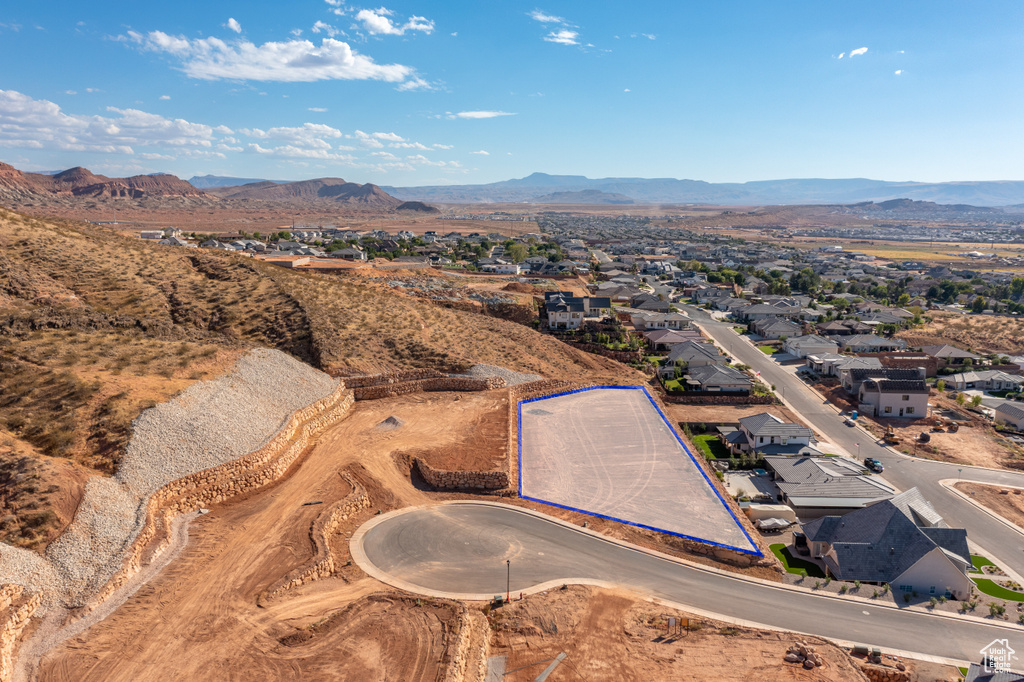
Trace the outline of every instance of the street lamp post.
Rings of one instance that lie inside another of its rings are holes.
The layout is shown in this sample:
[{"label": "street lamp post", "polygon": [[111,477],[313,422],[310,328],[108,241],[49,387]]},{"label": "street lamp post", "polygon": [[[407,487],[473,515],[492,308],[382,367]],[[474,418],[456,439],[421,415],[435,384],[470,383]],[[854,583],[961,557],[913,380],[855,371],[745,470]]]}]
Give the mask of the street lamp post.
[{"label": "street lamp post", "polygon": [[510,602],[510,560],[508,559],[506,560],[507,568],[507,575],[506,596],[506,603]]}]

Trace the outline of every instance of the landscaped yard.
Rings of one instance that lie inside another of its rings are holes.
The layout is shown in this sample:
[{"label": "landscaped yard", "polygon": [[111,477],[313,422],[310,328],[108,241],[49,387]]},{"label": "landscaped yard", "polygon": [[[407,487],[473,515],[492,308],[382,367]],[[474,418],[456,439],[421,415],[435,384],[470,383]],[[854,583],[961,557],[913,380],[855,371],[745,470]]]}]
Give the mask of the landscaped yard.
[{"label": "landscaped yard", "polygon": [[980,555],[971,555],[971,558],[974,568],[973,572],[982,572],[982,566],[995,566],[995,564],[986,558]]},{"label": "landscaped yard", "polygon": [[706,458],[711,459],[729,459],[730,455],[724,444],[719,439],[715,434],[701,434],[693,437],[693,442]]},{"label": "landscaped yard", "polygon": [[784,566],[787,572],[798,575],[820,578],[826,577],[823,572],[817,564],[797,557],[792,556],[787,546],[782,543],[770,544],[770,549]]},{"label": "landscaped yard", "polygon": [[989,596],[1009,601],[1024,602],[1024,593],[1013,591],[998,584],[991,580],[982,578],[972,578],[972,579],[980,591]]},{"label": "landscaped yard", "polygon": [[761,345],[757,348],[767,355],[771,355],[775,353],[777,349],[774,347],[766,345]]},{"label": "landscaped yard", "polygon": [[664,382],[664,386],[667,391],[674,392],[682,392],[684,388],[678,379],[671,379]]}]

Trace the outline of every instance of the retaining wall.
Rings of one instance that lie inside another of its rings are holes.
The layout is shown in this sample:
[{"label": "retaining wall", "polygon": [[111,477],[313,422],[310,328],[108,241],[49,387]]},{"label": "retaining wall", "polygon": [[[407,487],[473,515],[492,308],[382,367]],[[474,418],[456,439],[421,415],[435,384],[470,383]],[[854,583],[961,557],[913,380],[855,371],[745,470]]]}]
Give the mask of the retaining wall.
[{"label": "retaining wall", "polygon": [[452,633],[451,655],[444,674],[443,682],[463,682],[465,678],[469,655],[469,648],[471,632],[471,627],[468,609],[462,602],[454,602],[459,609],[457,629]]},{"label": "retaining wall", "polygon": [[42,595],[38,593],[33,595],[22,603],[17,603],[22,593],[23,588],[18,585],[7,584],[0,587],[0,640],[0,681],[9,682],[13,676],[15,654],[20,637],[24,629],[40,604]]},{"label": "retaining wall", "polygon": [[499,490],[509,487],[509,476],[507,470],[487,471],[451,471],[436,469],[420,458],[416,457],[414,463],[424,480],[433,487],[443,489],[470,489]]},{"label": "retaining wall", "polygon": [[350,484],[351,492],[346,497],[330,506],[313,521],[310,531],[310,537],[314,547],[314,555],[312,560],[302,567],[295,569],[260,595],[258,602],[262,604],[286,591],[310,582],[333,575],[337,567],[331,551],[329,539],[343,522],[363,509],[369,507],[369,498],[364,488],[348,472],[342,472],[342,477]]},{"label": "retaining wall", "polygon": [[[161,549],[170,541],[167,532],[171,519],[176,515],[221,502],[272,483],[282,476],[309,445],[311,438],[346,414],[355,399],[342,381],[332,394],[296,412],[277,435],[262,448],[239,459],[173,481],[152,494],[147,503],[146,522],[130,547],[124,565],[90,601],[89,608],[100,604],[141,569],[143,556],[150,548]],[[165,536],[156,546],[152,544],[161,531]]]},{"label": "retaining wall", "polygon": [[380,399],[419,392],[444,391],[460,391],[464,392],[483,391],[505,387],[505,380],[499,377],[478,378],[466,377],[450,377],[442,376],[438,377],[382,383],[364,387],[357,387],[352,389],[357,400],[371,400]]}]

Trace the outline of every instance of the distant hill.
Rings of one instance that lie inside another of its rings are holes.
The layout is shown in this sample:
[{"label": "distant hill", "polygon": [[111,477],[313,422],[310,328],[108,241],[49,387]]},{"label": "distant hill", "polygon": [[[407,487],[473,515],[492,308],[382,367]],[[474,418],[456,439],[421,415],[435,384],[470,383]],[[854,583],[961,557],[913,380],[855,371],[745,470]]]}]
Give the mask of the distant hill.
[{"label": "distant hill", "polygon": [[195,187],[201,189],[238,186],[262,182],[271,182],[277,184],[283,181],[272,181],[263,179],[249,178],[240,178],[227,176],[205,175],[203,176],[194,176],[187,181]]},{"label": "distant hill", "polygon": [[732,183],[710,183],[698,180],[663,178],[614,178],[592,179],[584,176],[535,173],[523,178],[478,185],[426,186],[422,187],[382,187],[398,199],[446,203],[502,203],[533,202],[549,194],[595,190],[603,193],[624,195],[639,203],[678,204],[697,203],[740,206],[753,205],[847,204],[905,199],[943,204],[966,204],[976,206],[1005,206],[1024,203],[1024,181],[994,181],[934,183],[880,181],[862,178],[844,179],[790,179]]},{"label": "distant hill", "polygon": [[132,176],[125,178],[111,178],[93,173],[83,167],[76,167],[54,174],[24,173],[7,164],[0,163],[0,199],[24,199],[34,196],[43,198],[52,197],[115,198],[119,199],[174,198],[207,199],[207,195],[187,182],[172,175],[161,174]]},{"label": "distant hill", "polygon": [[209,193],[228,199],[252,199],[268,201],[301,202],[321,200],[381,209],[395,209],[403,202],[387,193],[378,186],[368,183],[362,185],[346,181],[340,178],[320,178],[316,179],[278,184],[270,181],[263,181],[237,187],[226,187],[210,188]]},{"label": "distant hill", "polygon": [[580,191],[560,191],[532,198],[530,203],[547,204],[557,203],[593,205],[597,204],[610,204],[619,205],[636,203],[631,197],[622,194],[605,192],[598,190],[582,190]]},{"label": "distant hill", "polygon": [[439,209],[433,206],[417,201],[413,201],[409,202],[404,202],[397,206],[397,211],[405,211],[427,213],[440,213]]}]

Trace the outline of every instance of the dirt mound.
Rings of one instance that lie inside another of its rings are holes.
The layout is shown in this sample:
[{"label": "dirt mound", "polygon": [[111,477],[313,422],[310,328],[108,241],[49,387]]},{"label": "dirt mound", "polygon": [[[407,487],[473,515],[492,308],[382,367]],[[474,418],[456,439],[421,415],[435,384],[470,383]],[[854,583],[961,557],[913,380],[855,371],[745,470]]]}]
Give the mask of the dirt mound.
[{"label": "dirt mound", "polygon": [[502,290],[526,294],[537,294],[541,292],[539,288],[531,284],[520,282],[511,282],[502,287]]},{"label": "dirt mound", "polygon": [[404,425],[404,421],[396,416],[392,415],[377,425],[376,429],[383,431],[390,431],[399,428]]}]

